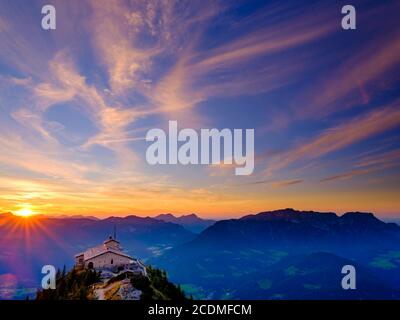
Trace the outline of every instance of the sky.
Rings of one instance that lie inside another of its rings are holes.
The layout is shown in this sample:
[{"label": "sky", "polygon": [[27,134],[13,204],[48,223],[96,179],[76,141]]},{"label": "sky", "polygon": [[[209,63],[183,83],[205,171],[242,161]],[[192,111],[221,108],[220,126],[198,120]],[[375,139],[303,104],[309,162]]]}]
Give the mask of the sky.
[{"label": "sky", "polygon": [[[357,30],[342,30],[341,25],[343,1],[127,1],[86,0],[50,1],[0,0],[0,212],[30,212],[52,215],[87,214],[101,217],[134,214],[144,216],[169,212],[179,214],[196,213],[205,217],[224,218],[288,207],[305,210],[344,212],[349,211],[368,211],[383,217],[400,217],[400,34],[399,21],[400,3],[396,1],[350,1],[357,11]],[[255,129],[255,170],[250,176],[237,176],[230,165],[148,165],[145,156],[149,143],[145,139],[147,131],[153,128],[167,129],[169,120],[177,120],[179,128]],[[51,3],[56,9],[56,30],[42,30],[41,7]]]}]

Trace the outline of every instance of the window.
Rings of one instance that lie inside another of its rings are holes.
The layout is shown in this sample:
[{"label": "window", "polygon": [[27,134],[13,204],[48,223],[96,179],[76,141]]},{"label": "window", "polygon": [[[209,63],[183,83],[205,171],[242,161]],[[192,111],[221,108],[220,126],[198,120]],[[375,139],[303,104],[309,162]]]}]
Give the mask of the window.
[{"label": "window", "polygon": [[111,264],[113,264],[113,259],[111,259]]}]

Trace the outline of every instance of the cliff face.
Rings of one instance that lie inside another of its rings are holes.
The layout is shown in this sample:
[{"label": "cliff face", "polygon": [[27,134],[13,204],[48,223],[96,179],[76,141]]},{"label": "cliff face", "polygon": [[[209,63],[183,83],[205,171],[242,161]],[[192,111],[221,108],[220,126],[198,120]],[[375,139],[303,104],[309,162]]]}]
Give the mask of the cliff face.
[{"label": "cliff face", "polygon": [[91,298],[99,300],[141,300],[142,291],[136,289],[132,284],[130,278],[125,278],[127,279],[117,281],[110,283],[106,283],[94,284],[92,287],[92,296]]}]

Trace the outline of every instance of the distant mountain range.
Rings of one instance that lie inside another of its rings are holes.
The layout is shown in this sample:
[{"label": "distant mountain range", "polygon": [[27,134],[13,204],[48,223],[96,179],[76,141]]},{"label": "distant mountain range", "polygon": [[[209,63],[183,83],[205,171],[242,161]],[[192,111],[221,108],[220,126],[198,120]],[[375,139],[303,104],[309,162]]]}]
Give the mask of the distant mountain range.
[{"label": "distant mountain range", "polygon": [[295,243],[297,253],[300,247],[302,251],[308,252],[320,249],[343,250],[347,248],[351,250],[356,247],[365,247],[369,249],[383,245],[391,246],[393,239],[400,240],[399,235],[400,227],[394,223],[386,223],[378,219],[371,213],[349,212],[339,217],[334,213],[321,213],[310,211],[298,211],[291,209],[286,209],[269,212],[264,212],[254,215],[250,215],[237,219],[219,221],[203,232],[194,240],[193,244],[210,245],[226,248],[231,247],[258,247],[262,248],[269,247],[279,248],[290,250]]},{"label": "distant mountain range", "polygon": [[[221,299],[227,298],[242,299],[256,298],[263,299],[339,298],[399,298],[400,278],[400,228],[397,224],[383,222],[370,213],[350,212],[338,217],[335,213],[308,212],[285,209],[245,216],[244,218],[219,221],[205,230],[197,237],[188,243],[175,247],[159,257],[150,259],[151,263],[168,271],[172,280],[181,284],[186,291],[198,298]],[[360,265],[360,278],[371,280],[360,283],[360,289],[349,293],[341,289],[338,281],[342,276],[340,272],[342,263]]]},{"label": "distant mountain range", "polygon": [[94,216],[76,215],[54,215],[50,216],[46,216],[49,218],[67,219],[83,219],[98,220],[102,220],[99,218]]},{"label": "distant mountain range", "polygon": [[216,220],[204,219],[200,218],[195,214],[191,214],[179,216],[177,217],[169,213],[167,214],[161,214],[155,217],[155,219],[158,219],[166,222],[170,222],[178,224],[195,233],[199,233],[216,222]]},{"label": "distant mountain range", "polygon": [[[178,217],[169,214],[143,218],[138,216],[114,217],[98,220],[79,217],[67,218],[32,217],[27,219],[9,214],[0,214],[0,277],[5,274],[7,279],[14,275],[18,288],[37,287],[41,276],[40,269],[45,264],[51,264],[61,268],[65,264],[68,268],[72,266],[75,254],[100,243],[117,227],[117,237],[130,255],[145,260],[147,264],[166,270],[170,279],[174,282],[180,284],[187,294],[202,299],[379,299],[383,298],[400,299],[400,225],[383,222],[370,213],[351,212],[340,216],[330,213],[284,209],[220,221],[204,220],[194,215]],[[354,264],[358,273],[358,289],[354,291],[345,291],[340,287],[341,267],[345,264]],[[24,297],[26,291],[20,290],[16,297]],[[196,233],[203,228],[200,234]]]}]

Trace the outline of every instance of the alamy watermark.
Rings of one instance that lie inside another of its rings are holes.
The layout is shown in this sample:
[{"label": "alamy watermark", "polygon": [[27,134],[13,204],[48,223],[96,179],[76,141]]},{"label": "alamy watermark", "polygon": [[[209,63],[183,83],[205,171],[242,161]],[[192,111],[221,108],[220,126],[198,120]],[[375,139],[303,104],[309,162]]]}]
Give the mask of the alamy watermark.
[{"label": "alamy watermark", "polygon": [[41,272],[45,275],[42,279],[42,280],[41,284],[43,289],[52,289],[52,290],[56,289],[56,270],[54,266],[52,265],[44,265]]},{"label": "alamy watermark", "polygon": [[193,129],[189,128],[178,130],[178,125],[177,121],[169,121],[168,133],[161,129],[152,129],[147,132],[146,141],[153,142],[147,149],[146,154],[146,159],[148,163],[152,165],[159,164],[178,164],[187,165],[189,164],[236,165],[235,172],[236,175],[249,175],[253,173],[254,169],[254,129],[224,129],[220,130],[216,129],[201,129],[199,133]]},{"label": "alamy watermark", "polygon": [[341,25],[344,30],[355,30],[356,28],[356,10],[354,6],[350,5],[346,5],[342,7],[341,12],[344,15],[341,21]]},{"label": "alamy watermark", "polygon": [[43,30],[55,30],[56,28],[56,10],[54,6],[52,5],[45,5],[44,7],[43,5],[41,12],[43,16],[41,21],[41,25]]},{"label": "alamy watermark", "polygon": [[342,288],[342,289],[347,290],[352,289],[350,290],[355,290],[356,288],[356,268],[352,265],[346,265],[342,267],[341,273],[346,275],[342,278],[341,284]]}]

